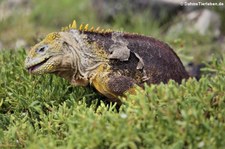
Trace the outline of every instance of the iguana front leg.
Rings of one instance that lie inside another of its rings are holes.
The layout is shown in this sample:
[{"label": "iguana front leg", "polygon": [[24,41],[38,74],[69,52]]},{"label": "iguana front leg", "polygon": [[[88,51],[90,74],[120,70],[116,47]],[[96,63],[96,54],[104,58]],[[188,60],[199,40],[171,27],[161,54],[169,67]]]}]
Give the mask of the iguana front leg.
[{"label": "iguana front leg", "polygon": [[99,92],[105,96],[111,101],[115,102],[119,102],[121,101],[117,98],[123,95],[124,97],[126,92],[133,93],[134,93],[135,82],[132,78],[125,76],[120,75],[113,73],[115,74],[108,72],[103,72],[99,71],[92,79],[91,83],[96,89]]}]

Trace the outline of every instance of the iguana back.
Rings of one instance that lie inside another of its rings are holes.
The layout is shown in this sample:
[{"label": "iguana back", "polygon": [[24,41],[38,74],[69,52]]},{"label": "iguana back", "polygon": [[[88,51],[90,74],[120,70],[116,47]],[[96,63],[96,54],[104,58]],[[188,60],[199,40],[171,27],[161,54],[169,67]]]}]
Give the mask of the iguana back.
[{"label": "iguana back", "polygon": [[[112,40],[113,36],[116,36],[115,33],[104,33],[88,32],[82,32],[87,35],[87,42],[92,43],[98,42],[96,43],[101,46],[107,53],[109,55],[111,54],[110,47],[113,45],[117,44],[118,51],[117,52],[121,54],[125,54],[121,51],[127,46],[128,50],[129,48],[130,55],[127,61],[125,60],[121,60],[117,58],[111,59],[109,63],[114,71],[118,71],[126,76],[130,76],[136,79],[140,85],[145,82],[149,84],[153,83],[156,84],[161,82],[166,83],[171,79],[175,80],[176,82],[181,83],[181,80],[185,78],[186,79],[189,77],[181,61],[175,52],[165,43],[154,38],[137,34],[121,33],[115,32],[122,36],[117,39],[129,44],[122,46]],[[138,69],[138,64],[142,63],[143,67]]]}]

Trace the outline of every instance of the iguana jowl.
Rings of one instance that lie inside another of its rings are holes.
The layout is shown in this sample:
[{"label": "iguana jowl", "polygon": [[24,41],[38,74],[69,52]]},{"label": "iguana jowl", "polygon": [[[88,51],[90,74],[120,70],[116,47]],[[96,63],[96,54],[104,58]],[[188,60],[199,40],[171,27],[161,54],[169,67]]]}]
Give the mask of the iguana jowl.
[{"label": "iguana jowl", "polygon": [[123,96],[125,92],[132,92],[134,87],[137,85],[143,87],[143,83],[152,84],[156,84],[161,82],[166,83],[171,79],[172,79],[180,83],[182,79],[187,79],[188,75],[183,66],[180,60],[173,50],[166,44],[153,38],[135,34],[125,33],[113,31],[99,31],[99,29],[88,29],[87,24],[83,29],[81,24],[80,29],[76,29],[76,23],[74,20],[73,24],[63,31],[50,33],[42,41],[31,48],[25,61],[25,66],[28,71],[33,74],[39,74],[52,73],[60,76],[68,80],[73,84],[77,86],[86,86],[90,84],[98,91],[105,96],[111,101],[119,101],[118,96]]}]

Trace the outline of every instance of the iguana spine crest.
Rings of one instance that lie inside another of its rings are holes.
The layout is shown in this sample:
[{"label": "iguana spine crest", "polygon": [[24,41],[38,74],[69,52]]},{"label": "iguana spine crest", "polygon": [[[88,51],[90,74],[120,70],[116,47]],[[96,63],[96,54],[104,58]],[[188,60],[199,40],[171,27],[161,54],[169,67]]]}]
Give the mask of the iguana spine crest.
[{"label": "iguana spine crest", "polygon": [[104,30],[106,29],[100,29],[100,27],[97,27],[96,29],[92,26],[89,30],[89,24],[85,24],[84,26],[84,24],[80,24],[79,28],[77,28],[77,25],[76,20],[73,20],[72,24],[67,25],[69,26],[63,27],[62,27],[61,31],[65,32],[63,31],[68,31],[72,29],[76,29],[74,30],[78,29],[80,31],[85,31],[94,32],[98,33],[96,32],[101,33],[108,33],[113,31],[110,29]]}]

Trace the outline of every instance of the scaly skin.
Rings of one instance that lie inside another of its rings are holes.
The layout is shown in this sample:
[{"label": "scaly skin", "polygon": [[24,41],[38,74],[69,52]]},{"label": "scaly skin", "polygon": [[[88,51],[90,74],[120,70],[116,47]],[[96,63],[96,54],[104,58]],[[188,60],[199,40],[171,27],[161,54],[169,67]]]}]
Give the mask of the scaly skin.
[{"label": "scaly skin", "polygon": [[124,96],[124,93],[129,92],[134,92],[135,86],[143,87],[143,83],[152,84],[157,84],[161,82],[166,83],[171,79],[172,79],[179,83],[183,80],[189,77],[180,60],[173,50],[166,44],[153,38],[140,35],[111,31],[101,31],[92,29],[88,30],[87,24],[84,29],[80,25],[80,29],[76,29],[76,23],[74,22],[64,31],[51,33],[44,39],[33,47],[30,50],[26,59],[25,64],[26,69],[32,74],[41,74],[52,73],[60,76],[70,81],[73,85],[80,86],[86,86],[89,84],[96,88],[101,94],[105,96],[111,101],[120,102],[118,98],[120,96]]}]

